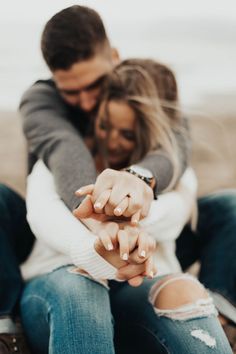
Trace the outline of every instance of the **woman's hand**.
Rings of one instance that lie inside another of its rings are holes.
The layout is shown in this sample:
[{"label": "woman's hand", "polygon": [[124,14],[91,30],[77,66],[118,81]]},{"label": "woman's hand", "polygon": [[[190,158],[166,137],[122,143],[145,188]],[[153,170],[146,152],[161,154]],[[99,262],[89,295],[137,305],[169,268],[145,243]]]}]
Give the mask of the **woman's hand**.
[{"label": "woman's hand", "polygon": [[110,169],[105,169],[98,177],[95,184],[82,187],[75,194],[81,197],[81,196],[89,194],[91,195],[91,204],[89,208],[87,208],[87,215],[85,212],[83,201],[77,210],[78,216],[82,211],[83,215],[79,217],[90,217],[94,212],[98,214],[102,213],[110,216],[112,215],[130,217],[133,224],[137,224],[139,220],[148,214],[153,197],[153,191],[147,184],[137,177],[125,171],[118,171]]},{"label": "woman's hand", "polygon": [[127,262],[132,265],[139,265],[145,262],[144,274],[152,278],[156,271],[155,267],[153,262],[152,255],[156,247],[156,243],[154,239],[147,234],[144,230],[139,227],[135,227],[131,226],[127,223],[108,222],[104,222],[100,224],[97,234],[101,243],[106,250],[110,251],[119,249],[120,259]]}]

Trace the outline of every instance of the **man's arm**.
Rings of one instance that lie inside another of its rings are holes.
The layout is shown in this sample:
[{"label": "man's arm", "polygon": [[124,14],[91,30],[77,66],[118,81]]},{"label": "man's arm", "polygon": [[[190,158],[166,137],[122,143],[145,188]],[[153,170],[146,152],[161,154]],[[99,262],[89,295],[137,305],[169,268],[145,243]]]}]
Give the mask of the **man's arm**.
[{"label": "man's arm", "polygon": [[[154,192],[157,194],[159,194],[166,189],[167,189],[173,177],[174,167],[170,157],[167,152],[160,150],[153,153],[148,154],[144,159],[137,164],[151,171],[156,181]],[[183,174],[189,162],[190,153],[191,147],[191,143],[189,131],[188,120],[185,118],[181,118],[178,129],[173,131],[176,140],[178,152],[177,153],[178,164],[179,168],[179,172],[174,181],[173,186],[177,183]]]},{"label": "man's arm", "polygon": [[[23,128],[28,144],[29,152],[38,159],[42,159],[47,166],[52,171],[58,193],[70,210],[73,210],[80,202],[74,193],[79,187],[89,183],[94,183],[96,176],[96,172],[93,159],[83,140],[78,131],[69,120],[67,108],[54,87],[42,82],[32,86],[24,95],[21,102],[20,107],[23,123]],[[78,116],[78,120],[87,118]]]}]

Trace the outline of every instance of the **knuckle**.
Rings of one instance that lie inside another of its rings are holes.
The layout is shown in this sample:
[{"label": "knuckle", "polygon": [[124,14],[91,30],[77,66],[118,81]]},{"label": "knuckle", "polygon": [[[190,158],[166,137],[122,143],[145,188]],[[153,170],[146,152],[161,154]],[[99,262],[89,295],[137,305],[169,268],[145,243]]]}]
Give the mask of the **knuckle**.
[{"label": "knuckle", "polygon": [[131,204],[129,209],[138,211],[139,210],[142,208],[142,204],[141,201],[134,200],[132,204]]}]

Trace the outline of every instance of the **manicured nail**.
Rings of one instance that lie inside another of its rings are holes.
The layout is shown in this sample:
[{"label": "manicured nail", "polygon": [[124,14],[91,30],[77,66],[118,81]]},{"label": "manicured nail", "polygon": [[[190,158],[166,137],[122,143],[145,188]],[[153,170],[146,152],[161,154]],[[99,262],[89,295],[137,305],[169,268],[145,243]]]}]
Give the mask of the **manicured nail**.
[{"label": "manicured nail", "polygon": [[108,248],[109,252],[111,250],[113,250],[113,244],[111,243],[108,244]]},{"label": "manicured nail", "polygon": [[98,202],[94,204],[94,208],[100,209],[102,205],[100,202]]},{"label": "manicured nail", "polygon": [[124,260],[128,260],[128,255],[129,254],[125,253],[122,255],[122,259]]},{"label": "manicured nail", "polygon": [[141,257],[145,258],[146,257],[146,253],[145,250],[142,250],[140,254]]},{"label": "manicured nail", "polygon": [[114,210],[116,213],[117,214],[121,214],[121,208],[117,208]]}]

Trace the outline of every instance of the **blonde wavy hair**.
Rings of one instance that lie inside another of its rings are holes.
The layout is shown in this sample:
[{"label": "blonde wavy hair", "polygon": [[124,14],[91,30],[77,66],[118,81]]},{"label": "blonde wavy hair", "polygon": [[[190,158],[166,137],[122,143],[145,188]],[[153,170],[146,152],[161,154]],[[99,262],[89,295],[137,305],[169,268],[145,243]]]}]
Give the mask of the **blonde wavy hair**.
[{"label": "blonde wavy hair", "polygon": [[134,111],[136,116],[137,122],[135,126],[135,138],[136,146],[130,157],[129,165],[139,162],[148,154],[154,154],[156,153],[167,154],[171,157],[174,168],[174,172],[172,180],[167,190],[172,189],[176,177],[179,173],[180,166],[178,164],[178,148],[175,134],[181,126],[180,121],[180,112],[178,100],[177,84],[173,73],[168,67],[153,60],[137,59],[130,59],[124,61],[116,67],[113,70],[107,77],[102,88],[100,102],[105,103],[105,118],[109,120],[108,102],[113,101],[121,101],[127,103]]}]

